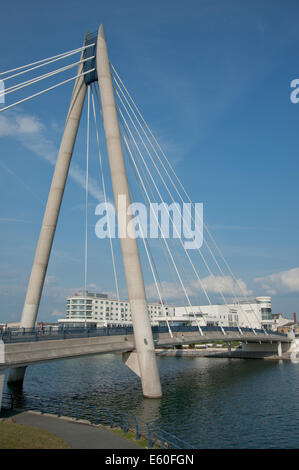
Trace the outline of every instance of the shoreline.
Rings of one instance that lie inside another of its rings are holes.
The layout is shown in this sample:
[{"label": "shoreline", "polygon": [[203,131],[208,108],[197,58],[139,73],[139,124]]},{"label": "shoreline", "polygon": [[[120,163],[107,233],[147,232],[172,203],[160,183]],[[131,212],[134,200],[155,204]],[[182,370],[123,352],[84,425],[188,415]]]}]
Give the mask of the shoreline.
[{"label": "shoreline", "polygon": [[248,359],[280,360],[291,360],[291,353],[287,353],[281,356],[273,355],[273,353],[265,352],[257,352],[243,351],[237,348],[232,348],[230,353],[227,348],[188,349],[182,349],[156,349],[156,355],[163,357],[163,356],[170,357],[186,357],[225,358]]}]

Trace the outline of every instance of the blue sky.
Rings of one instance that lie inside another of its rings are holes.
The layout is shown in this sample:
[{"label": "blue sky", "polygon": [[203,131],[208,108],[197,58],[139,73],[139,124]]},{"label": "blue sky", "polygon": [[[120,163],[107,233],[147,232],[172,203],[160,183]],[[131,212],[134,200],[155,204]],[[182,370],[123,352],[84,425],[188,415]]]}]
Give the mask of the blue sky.
[{"label": "blue sky", "polygon": [[[299,106],[290,102],[290,82],[299,76],[298,40],[299,36],[299,4],[294,1],[176,1],[111,0],[107,1],[63,1],[46,4],[29,0],[6,3],[1,6],[1,38],[0,72],[8,69],[79,47],[82,43],[87,30],[96,31],[102,22],[105,26],[110,58],[128,87],[193,200],[204,204],[204,219],[238,279],[242,280],[249,295],[272,295],[273,312],[296,312],[299,299],[298,144]],[[72,87],[68,84],[0,115],[0,321],[13,321],[20,317],[40,226]],[[84,114],[71,166],[72,174],[67,184],[38,319],[54,321],[64,315],[65,297],[83,286],[84,244],[84,199],[85,137],[86,119]],[[90,290],[114,291],[108,241],[99,241],[94,234],[98,174],[95,162],[90,170],[95,192],[90,194],[89,227],[89,261],[88,282]],[[172,293],[171,282],[162,265],[161,277]],[[118,258],[122,293],[125,289],[121,262]],[[147,285],[153,283],[145,271]],[[114,245],[119,259],[119,248]]]}]

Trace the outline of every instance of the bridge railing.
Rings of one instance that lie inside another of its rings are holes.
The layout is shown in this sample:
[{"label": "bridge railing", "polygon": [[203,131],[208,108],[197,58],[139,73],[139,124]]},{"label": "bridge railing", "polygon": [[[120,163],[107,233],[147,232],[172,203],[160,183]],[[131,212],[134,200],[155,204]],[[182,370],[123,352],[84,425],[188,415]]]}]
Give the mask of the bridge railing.
[{"label": "bridge railing", "polygon": [[[129,326],[109,327],[62,327],[49,327],[39,328],[41,327],[29,328],[7,328],[4,330],[0,331],[0,338],[5,343],[27,342],[47,340],[55,340],[91,337],[125,335],[133,334],[133,327]],[[235,327],[201,326],[202,332],[217,332],[221,334],[230,332],[240,334],[239,328]],[[190,325],[171,325],[172,332],[191,333],[198,333],[198,327]],[[153,326],[152,331],[154,335],[160,333],[168,333],[169,331],[167,326]],[[252,328],[246,328],[242,327],[241,329],[242,333],[253,333]],[[269,331],[271,335],[286,337],[287,335],[284,333],[273,332]],[[259,334],[265,334],[264,330],[259,329],[255,329],[255,332]]]},{"label": "bridge railing", "polygon": [[26,410],[37,411],[42,414],[47,413],[53,414],[59,417],[65,416],[74,418],[76,421],[83,420],[88,420],[91,424],[100,425],[111,428],[116,428],[121,429],[124,434],[133,433],[136,440],[143,438],[147,441],[148,448],[193,449],[191,445],[171,433],[163,430],[154,423],[146,422],[126,412],[119,410],[95,406],[87,406],[71,401],[67,403],[59,400],[33,396],[15,396],[10,393],[3,393],[2,404],[2,411],[13,410]]}]

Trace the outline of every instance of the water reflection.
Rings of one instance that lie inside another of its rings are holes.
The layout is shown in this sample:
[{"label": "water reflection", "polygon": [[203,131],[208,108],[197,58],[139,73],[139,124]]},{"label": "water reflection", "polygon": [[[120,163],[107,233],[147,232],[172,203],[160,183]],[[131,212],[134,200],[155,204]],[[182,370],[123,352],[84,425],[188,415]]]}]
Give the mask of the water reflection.
[{"label": "water reflection", "polygon": [[[177,435],[199,448],[299,447],[299,407],[298,403],[299,379],[299,366],[290,362],[279,363],[270,361],[233,359],[160,357],[158,361],[163,391],[163,398],[154,400],[142,398],[139,378],[122,364],[121,355],[105,355],[56,361],[29,367],[25,378],[23,394],[28,395],[36,395],[71,402],[82,403],[91,406],[108,407],[129,412],[146,421],[154,422],[164,429]],[[19,394],[20,390],[9,387],[13,393]]]}]

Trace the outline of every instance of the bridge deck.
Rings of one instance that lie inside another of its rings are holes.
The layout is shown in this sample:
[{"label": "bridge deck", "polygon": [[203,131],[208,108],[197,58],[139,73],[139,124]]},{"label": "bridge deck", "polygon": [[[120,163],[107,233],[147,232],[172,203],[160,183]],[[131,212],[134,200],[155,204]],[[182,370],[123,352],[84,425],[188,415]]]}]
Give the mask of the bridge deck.
[{"label": "bridge deck", "polygon": [[[100,334],[96,335],[96,331],[90,330],[91,336],[87,337],[87,331],[81,332],[81,337],[78,337],[80,331],[76,331],[77,337],[68,337],[68,333],[64,331],[63,336],[57,337],[57,332],[52,335],[45,335],[34,336],[33,332],[27,335],[23,334],[7,337],[4,343],[5,361],[1,364],[5,367],[17,367],[51,360],[107,353],[118,353],[131,351],[135,349],[134,335],[130,329],[125,335],[123,329],[115,330],[113,335],[111,330],[108,335]],[[279,342],[290,343],[291,339],[285,335],[276,334],[255,333],[252,330],[241,333],[237,331],[225,330],[225,336],[221,330],[206,330],[202,336],[197,328],[190,327],[189,330],[185,328],[181,331],[174,331],[172,338],[167,329],[160,328],[153,331],[155,347],[162,347],[198,343],[205,343],[213,341],[239,341],[249,343],[271,344],[275,345]]]}]

